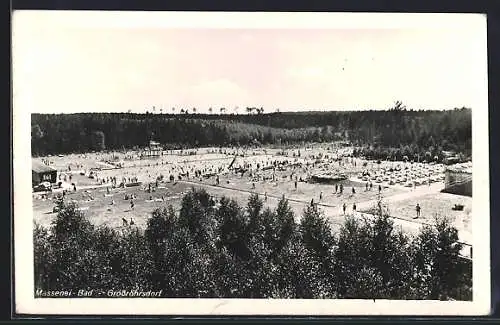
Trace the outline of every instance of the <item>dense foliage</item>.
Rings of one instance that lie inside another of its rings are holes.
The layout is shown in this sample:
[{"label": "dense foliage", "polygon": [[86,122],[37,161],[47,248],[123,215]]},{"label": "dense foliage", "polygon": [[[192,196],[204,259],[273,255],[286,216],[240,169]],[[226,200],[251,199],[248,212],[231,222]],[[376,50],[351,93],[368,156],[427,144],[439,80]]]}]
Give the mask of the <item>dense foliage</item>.
[{"label": "dense foliage", "polygon": [[[231,114],[149,114],[113,113],[51,114],[33,114],[31,122],[32,128],[32,155],[43,155],[108,149],[113,150],[145,146],[151,138],[171,147],[181,147],[262,144],[285,144],[339,140],[347,140],[359,146],[372,146],[366,149],[373,150],[379,147],[403,150],[408,154],[419,154],[423,156],[429,151],[432,157],[444,150],[458,151],[470,156],[471,148],[471,110],[465,108],[448,111],[419,111],[407,110],[398,102],[393,109],[382,111],[365,111],[285,113]],[[390,154],[384,152],[384,159]]]},{"label": "dense foliage", "polygon": [[193,189],[183,197],[181,210],[177,213],[171,207],[154,210],[144,231],[131,227],[120,229],[93,226],[73,203],[58,202],[60,210],[50,229],[34,225],[35,289],[49,290],[86,289],[94,289],[94,295],[106,294],[107,290],[132,289],[162,291],[162,297],[300,298],[449,299],[471,300],[471,263],[459,257],[460,244],[456,244],[457,232],[445,219],[436,221],[435,227],[425,227],[417,237],[410,237],[395,229],[390,219],[383,213],[373,219],[348,218],[338,234],[333,233],[329,223],[315,206],[305,208],[300,222],[296,222],[294,213],[284,197],[275,210],[265,208],[261,199],[255,195],[251,196],[246,207],[240,207],[236,201],[226,198],[216,201],[206,191]]}]

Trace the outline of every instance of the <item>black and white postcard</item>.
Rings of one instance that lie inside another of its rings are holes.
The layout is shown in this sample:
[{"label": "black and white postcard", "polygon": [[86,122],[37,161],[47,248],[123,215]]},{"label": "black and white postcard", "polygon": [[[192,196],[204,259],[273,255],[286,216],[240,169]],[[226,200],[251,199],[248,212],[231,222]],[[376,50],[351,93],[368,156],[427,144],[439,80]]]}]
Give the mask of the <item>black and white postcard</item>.
[{"label": "black and white postcard", "polygon": [[484,315],[490,312],[489,184],[486,16],[473,14],[265,13],[186,12],[14,11],[12,24],[15,294],[16,312],[25,314],[190,315]]}]

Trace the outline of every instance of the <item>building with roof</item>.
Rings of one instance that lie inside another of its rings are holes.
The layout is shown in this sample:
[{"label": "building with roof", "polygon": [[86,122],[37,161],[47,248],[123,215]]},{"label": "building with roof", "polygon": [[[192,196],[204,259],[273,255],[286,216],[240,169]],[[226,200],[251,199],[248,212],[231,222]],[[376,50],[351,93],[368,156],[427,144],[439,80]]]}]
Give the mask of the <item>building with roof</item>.
[{"label": "building with roof", "polygon": [[141,156],[144,158],[157,158],[162,155],[163,149],[160,143],[152,140],[149,143],[148,147],[144,150]]},{"label": "building with roof", "polygon": [[32,186],[34,186],[38,185],[43,182],[49,182],[54,185],[57,181],[57,170],[45,164],[35,160],[32,160]]},{"label": "building with roof", "polygon": [[457,164],[447,167],[445,171],[445,187],[443,192],[455,194],[468,196],[472,196],[472,162]]}]

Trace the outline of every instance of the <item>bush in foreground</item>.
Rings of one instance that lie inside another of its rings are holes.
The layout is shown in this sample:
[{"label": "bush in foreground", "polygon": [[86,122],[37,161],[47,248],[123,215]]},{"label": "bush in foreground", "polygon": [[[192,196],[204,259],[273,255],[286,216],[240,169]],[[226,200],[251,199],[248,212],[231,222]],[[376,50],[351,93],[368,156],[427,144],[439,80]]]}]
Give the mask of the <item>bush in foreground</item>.
[{"label": "bush in foreground", "polygon": [[154,210],[144,231],[131,227],[117,231],[106,227],[94,227],[73,204],[63,204],[55,220],[48,230],[35,224],[34,234],[35,272],[35,289],[51,290],[80,289],[95,289],[94,296],[112,290],[162,290],[162,297],[279,298],[335,298],[471,300],[471,263],[458,257],[461,247],[457,242],[457,232],[446,219],[438,219],[434,227],[424,227],[417,237],[411,237],[395,229],[391,220],[383,213],[371,219],[348,218],[338,233],[334,234],[327,220],[315,206],[306,207],[298,224],[286,199],[282,199],[275,210],[265,208],[261,199],[255,195],[251,196],[246,207],[242,207],[234,200],[223,198],[217,202],[203,190],[194,189],[185,195],[178,213],[170,207]]}]

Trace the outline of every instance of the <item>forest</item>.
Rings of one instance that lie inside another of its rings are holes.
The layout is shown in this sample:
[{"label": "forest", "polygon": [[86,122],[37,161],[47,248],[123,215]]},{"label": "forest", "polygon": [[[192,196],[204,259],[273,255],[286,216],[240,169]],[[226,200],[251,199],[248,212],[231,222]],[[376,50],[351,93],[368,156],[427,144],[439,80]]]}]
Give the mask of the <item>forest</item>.
[{"label": "forest", "polygon": [[161,297],[271,298],[338,298],[472,300],[472,266],[470,261],[460,257],[457,230],[444,218],[436,220],[433,226],[425,226],[414,236],[404,234],[393,225],[383,201],[378,203],[380,213],[373,219],[348,217],[340,230],[334,232],[320,210],[314,205],[304,208],[302,218],[298,222],[285,197],[271,211],[256,194],[250,197],[245,207],[230,198],[213,199],[204,189],[193,189],[183,196],[181,209],[177,212],[170,206],[152,211],[145,230],[133,227],[114,229],[104,226],[93,226],[73,202],[64,202],[63,196],[56,202],[60,211],[48,229],[35,224],[34,239],[35,294],[38,290],[62,290],[69,288],[93,290],[93,296],[100,297],[108,290],[122,290],[161,291]]},{"label": "forest", "polygon": [[471,109],[465,108],[443,111],[422,111],[408,110],[398,101],[392,109],[381,111],[281,112],[265,113],[261,110],[248,108],[248,114],[226,114],[222,109],[220,114],[203,114],[185,110],[182,114],[152,113],[148,112],[144,114],[124,113],[35,114],[31,116],[32,155],[36,156],[108,150],[120,150],[146,146],[150,140],[158,141],[167,148],[190,148],[202,146],[240,146],[270,144],[287,145],[341,140],[350,142],[359,148],[363,155],[378,159],[390,157],[414,156],[443,157],[443,151],[453,151],[467,157],[471,155],[472,138],[471,117]]}]

